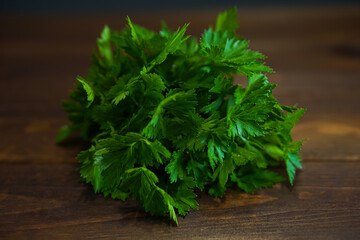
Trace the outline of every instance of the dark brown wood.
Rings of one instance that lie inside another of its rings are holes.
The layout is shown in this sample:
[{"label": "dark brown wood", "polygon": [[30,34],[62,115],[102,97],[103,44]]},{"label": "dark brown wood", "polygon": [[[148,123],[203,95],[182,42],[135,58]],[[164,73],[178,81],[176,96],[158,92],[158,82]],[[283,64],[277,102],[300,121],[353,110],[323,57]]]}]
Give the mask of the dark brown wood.
[{"label": "dark brown wood", "polygon": [[[72,88],[75,75],[86,75],[95,40],[105,23],[114,28],[121,28],[125,23],[124,16],[0,16],[0,56],[0,239],[83,239],[87,238],[124,239],[302,239],[358,239],[360,232],[360,106],[360,14],[359,7],[332,8],[252,10],[240,10],[241,34],[251,40],[251,47],[269,56],[268,62],[277,72],[269,76],[271,81],[279,84],[274,93],[282,104],[297,104],[309,110],[293,131],[296,139],[309,138],[303,148],[304,168],[298,175],[294,187],[289,187],[286,183],[278,184],[273,188],[257,191],[253,196],[234,189],[228,191],[223,199],[215,199],[199,192],[200,211],[192,211],[184,218],[179,217],[179,227],[174,227],[166,217],[157,218],[149,216],[132,200],[124,202],[117,201],[94,194],[90,186],[80,182],[75,155],[87,145],[75,138],[60,146],[55,143],[56,130],[67,122],[59,101],[67,97],[68,89]],[[216,11],[210,12],[139,13],[130,15],[134,22],[158,30],[158,22],[164,18],[173,28],[191,20],[190,34],[200,35],[203,28],[214,22]]]},{"label": "dark brown wood", "polygon": [[278,184],[272,189],[262,190],[253,195],[230,189],[223,199],[215,199],[205,194],[200,193],[198,198],[200,206],[199,211],[192,210],[185,218],[179,218],[179,227],[173,227],[166,217],[157,218],[149,216],[133,201],[120,202],[94,194],[92,188],[78,182],[77,165],[72,163],[53,164],[49,163],[21,163],[17,164],[3,163],[0,169],[1,195],[0,232],[4,237],[13,238],[23,237],[48,239],[81,238],[85,237],[96,238],[106,237],[111,238],[126,238],[130,237],[143,238],[153,237],[157,239],[182,239],[186,236],[196,238],[250,238],[288,238],[293,239],[306,238],[347,239],[356,238],[360,232],[360,210],[359,206],[360,198],[360,166],[359,162],[339,161],[309,161],[300,173],[294,189],[290,190],[286,184]]}]

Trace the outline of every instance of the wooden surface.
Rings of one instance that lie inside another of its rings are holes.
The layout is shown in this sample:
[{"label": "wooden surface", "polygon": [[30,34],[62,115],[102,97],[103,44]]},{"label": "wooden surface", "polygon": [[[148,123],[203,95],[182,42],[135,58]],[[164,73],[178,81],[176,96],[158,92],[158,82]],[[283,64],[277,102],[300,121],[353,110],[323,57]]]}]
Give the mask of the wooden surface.
[{"label": "wooden surface", "polygon": [[[294,130],[295,139],[309,138],[303,148],[304,168],[298,175],[294,187],[290,188],[287,183],[277,184],[274,188],[257,191],[254,195],[246,194],[239,190],[231,190],[220,200],[199,192],[198,200],[200,205],[199,211],[192,211],[184,218],[179,217],[179,227],[172,226],[166,218],[155,218],[148,215],[132,200],[121,202],[95,195],[89,186],[80,182],[75,156],[85,145],[75,138],[60,147],[54,140],[58,128],[67,122],[66,117],[61,108],[60,99],[65,99],[69,89],[73,87],[76,75],[86,75],[95,41],[105,23],[119,30],[125,23],[125,16],[1,16],[0,63],[0,239],[208,239],[359,239],[360,228],[360,13],[359,7],[333,8],[258,10],[240,11],[241,34],[251,40],[251,48],[268,55],[267,63],[277,71],[270,75],[270,81],[278,83],[275,93],[281,103],[308,108],[308,112]],[[135,22],[157,30],[160,19],[168,21],[173,28],[191,20],[189,34],[198,35],[210,23],[214,22],[216,12],[175,12],[170,14],[154,13],[130,15]]]}]

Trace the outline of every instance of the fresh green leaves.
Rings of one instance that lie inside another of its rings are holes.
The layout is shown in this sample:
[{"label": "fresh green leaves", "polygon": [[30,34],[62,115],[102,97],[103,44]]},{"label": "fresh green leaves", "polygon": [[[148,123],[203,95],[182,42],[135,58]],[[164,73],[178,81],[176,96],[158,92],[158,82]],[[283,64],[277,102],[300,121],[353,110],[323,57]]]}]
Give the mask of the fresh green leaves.
[{"label": "fresh green leaves", "polygon": [[183,119],[191,116],[195,111],[195,106],[196,104],[194,91],[191,90],[187,92],[182,91],[170,90],[167,95],[158,105],[154,110],[151,119],[147,125],[143,130],[142,133],[149,138],[162,138],[166,136],[166,127],[165,123],[166,119],[170,117],[174,118]]},{"label": "fresh green leaves", "polygon": [[237,171],[232,173],[231,176],[231,181],[235,182],[239,188],[243,189],[245,192],[252,193],[257,189],[264,188],[272,187],[273,184],[284,180],[284,178],[280,176],[273,172],[268,171],[264,169],[259,168],[255,168],[250,165],[247,165]]},{"label": "fresh green leaves", "polygon": [[79,81],[82,85],[87,94],[87,99],[89,103],[88,106],[89,107],[94,100],[95,96],[94,90],[92,88],[86,81],[85,79],[79,76],[77,77],[77,81]]},{"label": "fresh green leaves", "polygon": [[164,45],[164,47],[158,56],[155,58],[154,63],[155,64],[160,64],[165,61],[166,57],[170,54],[172,54],[177,50],[178,50],[182,43],[188,39],[189,37],[190,36],[183,38],[183,37],[189,24],[185,24],[182,28],[178,28],[176,32],[170,35]]},{"label": "fresh green leaves", "polygon": [[97,43],[100,55],[104,58],[104,61],[107,66],[112,65],[113,63],[113,54],[111,46],[111,32],[110,28],[106,25],[104,28],[102,34],[101,32],[101,36],[97,41]]},{"label": "fresh green leaves", "polygon": [[264,75],[258,74],[254,74],[249,79],[249,85],[246,89],[239,85],[234,94],[235,98],[235,104],[231,107],[229,109],[227,116],[227,121],[229,128],[229,135],[233,138],[237,136],[243,139],[251,137],[262,136],[265,134],[263,124],[269,117],[269,115],[273,110],[275,102],[272,96],[272,89],[276,86],[269,83]]},{"label": "fresh green leaves", "polygon": [[156,185],[159,181],[156,175],[145,167],[139,167],[126,170],[122,177],[122,183],[118,188],[125,192],[130,192],[135,199],[142,205],[144,206],[145,210],[150,212],[153,215],[159,216],[163,216],[165,213],[169,213],[172,220],[177,224],[178,224],[174,208],[175,202],[173,198],[161,188]]},{"label": "fresh green leaves", "polygon": [[210,28],[204,32],[200,43],[201,49],[200,53],[204,58],[205,60],[209,61],[209,65],[214,68],[220,68],[223,73],[240,73],[245,75],[250,76],[255,73],[272,72],[272,69],[264,65],[264,62],[259,61],[265,59],[265,56],[258,52],[253,51],[246,49],[249,44],[247,41],[238,39],[230,36],[232,35],[227,31],[215,31]]},{"label": "fresh green leaves", "polygon": [[289,178],[290,183],[293,184],[293,183],[295,176],[296,168],[301,168],[301,160],[300,156],[298,152],[299,151],[302,144],[302,141],[297,141],[299,142],[292,143],[288,145],[285,149],[285,158],[286,168]]},{"label": "fresh green leaves", "polygon": [[234,6],[227,11],[219,14],[217,18],[216,25],[216,31],[222,31],[235,32],[239,26],[239,24],[237,20],[237,8]]},{"label": "fresh green leaves", "polygon": [[[64,110],[68,113],[70,124],[61,128],[57,140],[62,141],[74,132],[79,132],[81,137],[91,142],[91,147],[78,155],[81,178],[92,185],[95,191],[122,201],[132,196],[149,214],[162,216],[166,214],[177,224],[176,214],[186,215],[190,209],[199,209],[194,189],[206,190],[216,197],[221,197],[229,186],[235,185],[247,192],[270,186],[284,179],[265,168],[281,163],[285,166],[292,185],[297,168],[301,168],[300,147],[303,141],[293,142],[290,132],[305,110],[280,105],[272,94],[275,85],[268,82],[265,72],[273,71],[263,63],[265,56],[249,49],[249,42],[234,33],[238,27],[236,7],[218,15],[215,28],[206,29],[199,40],[185,35],[188,23],[173,32],[163,23],[159,34],[135,24],[127,17],[128,26],[123,31],[113,31],[106,25],[97,42],[98,52],[94,54],[88,77],[77,77],[76,89],[69,94],[72,101],[63,101]],[[234,78],[239,73],[248,79],[247,87],[234,85]]]}]

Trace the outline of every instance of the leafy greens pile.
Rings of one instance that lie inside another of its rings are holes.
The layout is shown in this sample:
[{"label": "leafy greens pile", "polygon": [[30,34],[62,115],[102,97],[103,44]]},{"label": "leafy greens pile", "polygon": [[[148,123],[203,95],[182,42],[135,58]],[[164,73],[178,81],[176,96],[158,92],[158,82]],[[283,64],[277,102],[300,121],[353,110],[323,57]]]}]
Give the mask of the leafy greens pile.
[{"label": "leafy greens pile", "polygon": [[[76,90],[70,93],[71,101],[64,101],[63,106],[69,117],[71,124],[60,129],[57,141],[62,141],[73,132],[79,132],[84,139],[92,142],[91,148],[78,154],[82,179],[93,185],[94,190],[117,199],[133,198],[153,215],[168,215],[177,223],[176,212],[185,216],[189,210],[198,208],[194,188],[207,191],[216,197],[222,196],[228,186],[235,185],[249,193],[259,188],[270,187],[284,178],[266,169],[284,161],[291,185],[295,175],[295,169],[301,167],[301,160],[298,154],[302,141],[292,142],[291,129],[306,110],[280,105],[272,94],[275,85],[268,82],[264,73],[273,71],[263,63],[264,55],[248,49],[249,42],[234,33],[238,27],[236,7],[218,15],[215,28],[206,29],[199,40],[185,35],[187,24],[173,32],[163,22],[161,31],[157,33],[134,24],[127,17],[128,25],[123,31],[112,31],[106,25],[97,43],[99,52],[94,54],[88,76],[77,78]],[[239,74],[245,76],[248,81],[247,87],[233,84],[234,76]]]}]

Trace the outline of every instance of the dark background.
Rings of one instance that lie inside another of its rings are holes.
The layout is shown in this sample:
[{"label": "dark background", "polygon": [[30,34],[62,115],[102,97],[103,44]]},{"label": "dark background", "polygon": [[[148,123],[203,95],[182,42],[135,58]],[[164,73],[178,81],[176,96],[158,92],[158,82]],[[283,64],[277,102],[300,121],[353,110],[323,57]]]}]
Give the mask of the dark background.
[{"label": "dark background", "polygon": [[61,1],[35,0],[31,1],[27,0],[0,0],[0,13],[73,13],[96,12],[115,12],[126,13],[129,11],[158,10],[193,10],[220,9],[222,10],[235,5],[242,8],[258,8],[260,7],[265,8],[283,6],[289,6],[293,7],[300,6],[316,6],[342,5],[358,3],[360,1],[352,0],[304,0],[300,1],[292,0],[278,0],[270,1],[264,0],[250,1],[240,0],[242,1],[230,0],[183,0],[171,1],[167,0],[153,1],[146,0],[130,1],[105,0],[101,1],[91,0],[65,0]]}]

